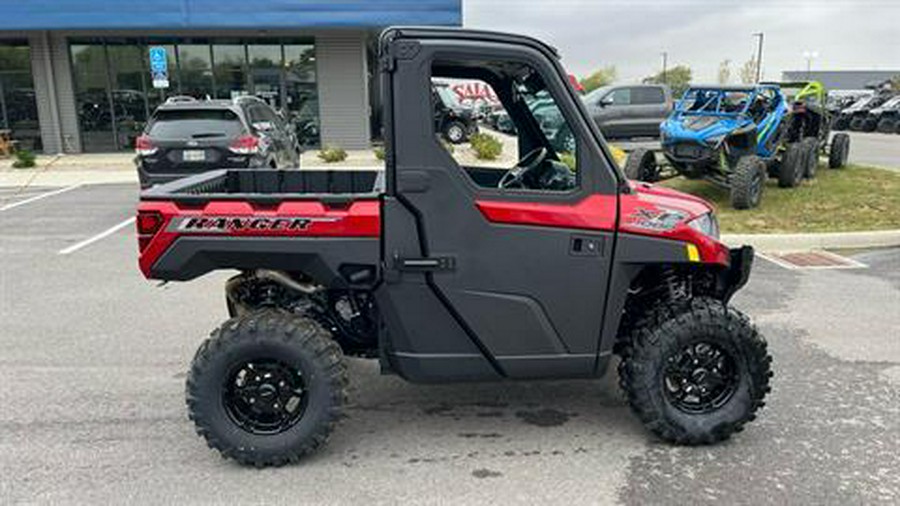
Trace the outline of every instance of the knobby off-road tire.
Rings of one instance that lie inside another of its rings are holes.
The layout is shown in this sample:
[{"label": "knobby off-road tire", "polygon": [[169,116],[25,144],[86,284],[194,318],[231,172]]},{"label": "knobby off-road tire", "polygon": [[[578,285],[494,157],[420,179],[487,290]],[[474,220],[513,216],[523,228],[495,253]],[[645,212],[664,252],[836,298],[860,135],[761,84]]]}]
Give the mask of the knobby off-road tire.
[{"label": "knobby off-road tire", "polygon": [[876,131],[883,133],[892,133],[896,130],[897,126],[897,121],[889,118],[885,118],[879,120],[877,124]]},{"label": "knobby off-road tire", "polygon": [[445,124],[443,132],[446,140],[453,144],[460,144],[466,141],[468,138],[467,130],[464,124],[458,121],[452,120]]},{"label": "knobby off-road tire", "polygon": [[648,182],[652,183],[658,181],[659,177],[659,169],[654,152],[645,148],[635,148],[627,157],[624,169],[626,177],[632,180]]},{"label": "knobby off-road tire", "polygon": [[[634,413],[648,429],[666,441],[687,445],[710,444],[727,439],[734,433],[741,431],[746,423],[755,419],[757,410],[764,406],[764,397],[770,391],[771,357],[767,351],[767,344],[745,315],[717,300],[706,298],[696,298],[689,301],[679,301],[658,305],[632,326],[629,339],[618,351],[622,357],[619,367],[620,384]],[[688,409],[672,390],[673,381],[670,368],[673,360],[682,356],[684,349],[700,350],[719,349],[730,361],[734,373],[732,387],[718,404],[705,411]]]},{"label": "knobby off-road tire", "polygon": [[819,140],[815,137],[806,137],[801,142],[805,154],[804,163],[803,176],[809,179],[815,178],[819,160]]},{"label": "knobby off-road tire", "polygon": [[736,209],[749,209],[759,205],[767,175],[765,163],[758,156],[749,155],[740,158],[733,171],[730,181],[731,185],[730,196],[732,206]]},{"label": "knobby off-road tire", "polygon": [[779,186],[785,188],[790,188],[798,186],[803,180],[805,168],[805,154],[802,144],[794,142],[788,145],[786,148],[780,164],[777,176]]},{"label": "knobby off-road tire", "polygon": [[[241,463],[258,467],[277,466],[296,461],[324,445],[338,420],[347,398],[347,373],[341,350],[326,330],[313,320],[273,310],[259,310],[230,319],[212,333],[196,352],[186,383],[186,399],[189,417],[195,423],[197,433],[206,439],[208,446]],[[268,408],[279,408],[274,416],[286,415],[287,422],[276,427],[261,424],[273,419],[252,411],[264,406],[268,396]],[[256,403],[251,405],[246,397],[252,395]],[[291,389],[283,396],[283,388]],[[288,399],[279,406],[279,399]],[[289,412],[292,403],[295,411]]]},{"label": "knobby off-road tire", "polygon": [[843,133],[838,133],[833,136],[831,143],[829,154],[829,168],[836,169],[843,168],[847,163],[849,155],[850,145],[850,135]]}]

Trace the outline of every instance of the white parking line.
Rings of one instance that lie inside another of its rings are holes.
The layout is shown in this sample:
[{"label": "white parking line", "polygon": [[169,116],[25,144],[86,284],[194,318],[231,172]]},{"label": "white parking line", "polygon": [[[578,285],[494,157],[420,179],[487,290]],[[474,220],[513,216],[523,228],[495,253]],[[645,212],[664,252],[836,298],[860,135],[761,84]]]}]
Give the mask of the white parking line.
[{"label": "white parking line", "polygon": [[78,183],[70,186],[37,195],[27,199],[12,203],[0,207],[0,211],[4,211],[39,200],[73,190],[82,186],[82,183]]},{"label": "white parking line", "polygon": [[58,254],[63,255],[67,255],[111,235],[121,229],[135,222],[135,217],[132,217],[100,233],[85,240],[70,246],[59,251]]}]

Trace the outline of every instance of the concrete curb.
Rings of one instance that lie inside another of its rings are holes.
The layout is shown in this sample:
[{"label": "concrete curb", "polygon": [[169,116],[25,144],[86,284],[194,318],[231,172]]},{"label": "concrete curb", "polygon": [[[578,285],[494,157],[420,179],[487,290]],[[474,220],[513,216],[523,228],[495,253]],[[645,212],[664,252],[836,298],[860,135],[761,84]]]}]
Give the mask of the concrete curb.
[{"label": "concrete curb", "polygon": [[827,233],[787,234],[726,234],[722,235],[722,241],[730,246],[749,245],[761,251],[793,251],[817,249],[864,248],[891,247],[900,246],[900,229],[891,230]]}]

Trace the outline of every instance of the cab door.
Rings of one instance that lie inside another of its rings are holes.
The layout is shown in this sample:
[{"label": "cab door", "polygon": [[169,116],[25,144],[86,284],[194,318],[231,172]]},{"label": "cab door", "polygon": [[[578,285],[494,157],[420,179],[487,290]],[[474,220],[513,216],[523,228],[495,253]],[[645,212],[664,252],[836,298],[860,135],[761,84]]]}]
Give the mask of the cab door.
[{"label": "cab door", "polygon": [[[386,321],[385,350],[392,367],[412,380],[481,379],[492,377],[590,376],[595,370],[616,220],[617,198],[611,171],[588,127],[586,110],[579,108],[558,64],[536,49],[500,42],[465,44],[449,40],[401,40],[393,43],[408,45],[398,52],[407,56],[388,64],[394,68],[384,89],[389,89],[387,123],[389,128],[388,189],[383,208],[385,282],[376,294]],[[500,140],[506,155],[489,163],[477,159],[466,143],[448,152],[434,127],[430,96],[433,81],[474,80],[492,88],[516,125],[516,138],[481,126],[482,132]],[[569,183],[541,186],[498,188],[498,182],[518,160],[537,149],[548,149],[548,159],[570,160],[574,177]],[[530,98],[549,95],[575,139],[575,153],[554,153],[547,138],[562,126],[536,120],[529,107]],[[527,77],[531,89],[518,82]]]}]

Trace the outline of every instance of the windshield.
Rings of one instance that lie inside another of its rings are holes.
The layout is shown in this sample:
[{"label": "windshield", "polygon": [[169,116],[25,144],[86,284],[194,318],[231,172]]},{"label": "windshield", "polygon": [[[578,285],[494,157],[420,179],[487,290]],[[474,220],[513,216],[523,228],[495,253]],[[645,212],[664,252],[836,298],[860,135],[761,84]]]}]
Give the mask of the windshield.
[{"label": "windshield", "polygon": [[755,94],[754,89],[740,90],[731,90],[700,88],[688,90],[678,105],[678,111],[687,114],[737,114],[745,112]]},{"label": "windshield", "polygon": [[227,109],[179,109],[177,110],[161,110],[156,113],[148,133],[151,137],[170,139],[213,137],[235,137],[241,134],[243,130],[242,124],[237,114]]}]

